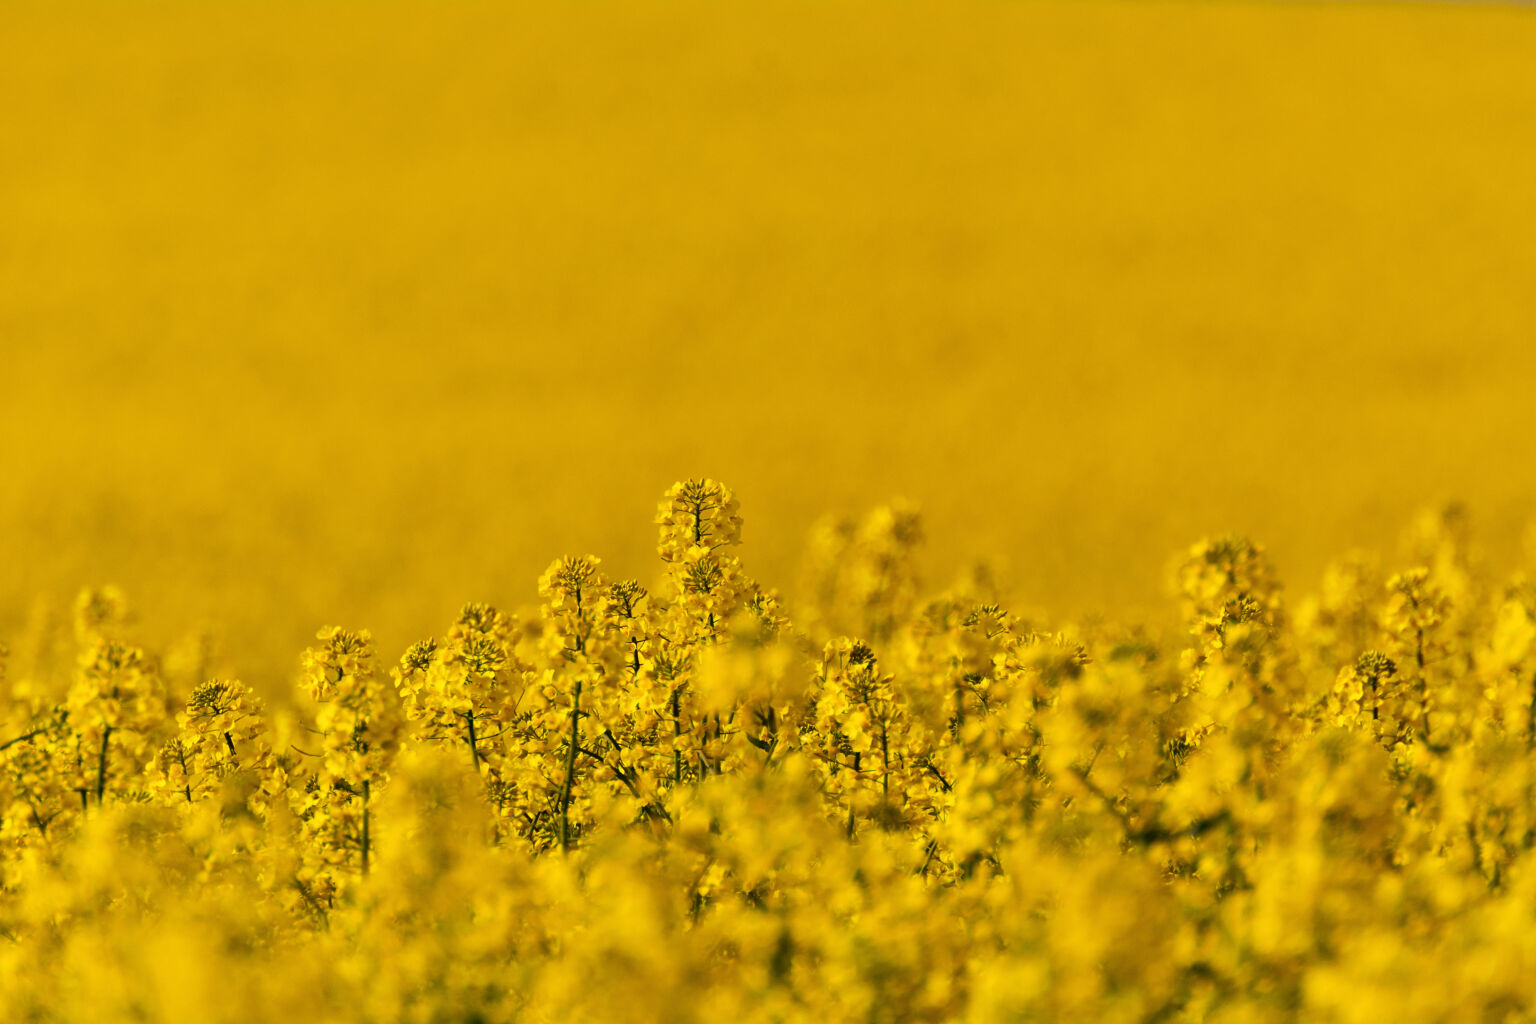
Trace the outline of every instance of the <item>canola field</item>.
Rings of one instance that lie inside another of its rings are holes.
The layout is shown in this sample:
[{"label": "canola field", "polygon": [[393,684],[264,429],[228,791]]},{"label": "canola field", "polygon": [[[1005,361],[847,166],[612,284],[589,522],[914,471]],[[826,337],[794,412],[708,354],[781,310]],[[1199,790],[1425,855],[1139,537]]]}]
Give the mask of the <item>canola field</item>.
[{"label": "canola field", "polygon": [[1536,492],[1530,409],[1536,382],[1536,18],[1518,5],[1134,2],[463,4],[14,1],[0,19],[0,1022],[937,1021],[1521,1021],[1536,1017]]}]

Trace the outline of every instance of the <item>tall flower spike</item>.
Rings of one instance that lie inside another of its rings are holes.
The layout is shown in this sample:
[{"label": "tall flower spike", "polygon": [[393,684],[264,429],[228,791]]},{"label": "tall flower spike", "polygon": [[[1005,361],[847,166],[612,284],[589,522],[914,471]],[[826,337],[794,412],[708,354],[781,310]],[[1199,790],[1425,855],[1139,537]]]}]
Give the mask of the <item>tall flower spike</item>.
[{"label": "tall flower spike", "polygon": [[551,628],[550,639],[559,655],[570,661],[588,655],[588,645],[596,626],[605,615],[609,587],[599,570],[600,560],[594,556],[568,556],[556,560],[540,578],[539,593],[544,600],[543,611],[544,618]]},{"label": "tall flower spike", "polygon": [[77,596],[74,606],[74,625],[77,642],[83,647],[100,638],[116,638],[123,626],[127,623],[129,614],[128,600],[119,587],[85,587]]},{"label": "tall flower spike", "polygon": [[711,479],[692,479],[673,484],[659,506],[656,522],[660,529],[659,552],[664,561],[696,560],[704,554],[723,547],[739,544],[742,523],[737,500],[727,485]]},{"label": "tall flower spike", "polygon": [[270,767],[271,752],[264,735],[260,701],[241,681],[214,679],[198,685],[177,717],[178,733],[168,739],[146,769],[148,791],[174,803],[191,804],[216,792],[224,781],[244,771],[262,773]]},{"label": "tall flower spike", "polygon": [[331,882],[327,872],[339,869],[369,871],[373,846],[371,803],[373,791],[382,784],[399,746],[403,726],[395,693],[378,675],[370,632],[327,627],[316,635],[323,643],[304,652],[302,680],[319,707],[315,717],[324,759],[310,789],[300,797],[297,810],[315,844],[318,864],[313,866],[316,882]]},{"label": "tall flower spike", "polygon": [[156,660],[145,649],[95,636],[82,651],[79,665],[66,702],[70,728],[77,735],[82,754],[73,787],[79,793],[82,805],[92,802],[101,806],[109,792],[121,788],[139,770],[166,730],[164,689]]}]

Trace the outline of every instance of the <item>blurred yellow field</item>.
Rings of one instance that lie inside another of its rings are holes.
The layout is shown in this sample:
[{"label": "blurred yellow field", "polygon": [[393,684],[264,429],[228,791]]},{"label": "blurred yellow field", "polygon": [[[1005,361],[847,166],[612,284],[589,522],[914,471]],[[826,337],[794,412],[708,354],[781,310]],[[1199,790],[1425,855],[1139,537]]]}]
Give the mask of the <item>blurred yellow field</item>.
[{"label": "blurred yellow field", "polygon": [[1536,12],[1522,5],[1262,2],[508,3],[9,0],[0,29],[0,1024],[655,1022],[1508,1022],[1536,1020],[1536,291]]},{"label": "blurred yellow field", "polygon": [[345,618],[401,645],[470,595],[517,605],[554,553],[590,549],[639,573],[650,538],[633,527],[661,486],[688,473],[725,477],[757,511],[745,554],[764,579],[786,584],[814,518],[906,495],[929,520],[928,575],[943,584],[969,559],[1004,557],[1027,599],[1064,612],[1142,607],[1159,598],[1166,556],[1204,532],[1232,528],[1265,539],[1294,586],[1311,586],[1327,556],[1393,531],[1425,500],[1467,499],[1488,542],[1507,552],[1532,508],[1528,415],[1535,337],[1536,197],[1536,25],[1525,10],[1478,6],[1100,3],[641,5],[19,4],[1,34],[0,335],[8,373],[0,426],[9,623],[38,592],[65,600],[85,582],[125,585],[153,623],[217,621],[242,669],[282,674],[318,622]]}]

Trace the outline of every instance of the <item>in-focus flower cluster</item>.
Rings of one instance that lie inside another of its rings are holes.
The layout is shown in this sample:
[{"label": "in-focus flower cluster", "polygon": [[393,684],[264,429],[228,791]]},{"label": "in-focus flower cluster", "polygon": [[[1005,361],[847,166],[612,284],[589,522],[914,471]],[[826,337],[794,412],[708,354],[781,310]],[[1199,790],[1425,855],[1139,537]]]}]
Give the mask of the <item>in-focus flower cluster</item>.
[{"label": "in-focus flower cluster", "polygon": [[43,624],[0,653],[0,1019],[37,1022],[476,1021],[1375,1021],[1531,1020],[1536,1002],[1536,583],[1521,573],[1497,581],[1478,565],[1459,511],[1422,519],[1395,568],[1356,554],[1329,571],[1317,596],[1288,603],[1262,547],[1235,536],[1195,544],[1173,567],[1181,622],[1164,633],[1138,624],[1047,622],[1010,609],[984,576],[925,597],[915,568],[921,521],[904,505],[825,526],[814,539],[804,604],[792,607],[748,576],[739,558],[741,510],[725,484],[696,479],[674,485],[658,509],[660,572],[653,585],[608,576],[595,556],[558,558],[538,582],[539,605],[517,614],[469,603],[441,635],[413,643],[393,667],[381,666],[369,633],[328,626],[304,653],[294,693],[262,699],[238,679],[198,677],[133,642],[123,595],[103,588],[80,596],[72,629]]}]

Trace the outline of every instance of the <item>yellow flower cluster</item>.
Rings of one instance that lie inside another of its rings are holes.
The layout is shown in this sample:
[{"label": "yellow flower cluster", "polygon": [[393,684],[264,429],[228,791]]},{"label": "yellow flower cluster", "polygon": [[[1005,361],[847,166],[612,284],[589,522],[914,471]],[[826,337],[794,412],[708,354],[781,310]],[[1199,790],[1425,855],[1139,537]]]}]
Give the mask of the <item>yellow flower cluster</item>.
[{"label": "yellow flower cluster", "polygon": [[122,594],[88,590],[77,603],[75,629],[22,637],[0,660],[0,1020],[42,1022],[482,1021],[1522,1021],[1536,1019],[1536,582],[1482,571],[1457,512],[1421,522],[1400,572],[1358,555],[1330,570],[1318,595],[1288,604],[1261,547],[1235,536],[1196,544],[1173,567],[1182,623],[1175,628],[1038,622],[1007,609],[984,578],[924,598],[915,569],[921,526],[913,509],[892,506],[817,534],[805,606],[794,611],[743,571],[739,504],[723,483],[692,479],[669,490],[657,516],[663,570],[655,588],[606,576],[597,557],[559,558],[539,581],[540,606],[516,617],[480,603],[383,670],[368,632],[326,627],[303,655],[294,697],[272,711],[236,679],[191,680],[131,640]]}]

